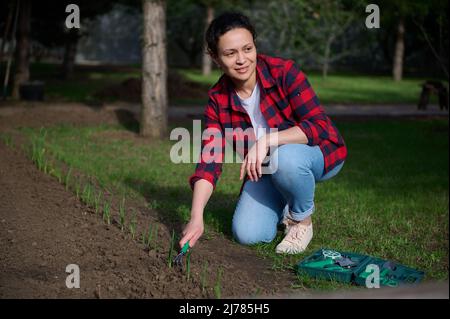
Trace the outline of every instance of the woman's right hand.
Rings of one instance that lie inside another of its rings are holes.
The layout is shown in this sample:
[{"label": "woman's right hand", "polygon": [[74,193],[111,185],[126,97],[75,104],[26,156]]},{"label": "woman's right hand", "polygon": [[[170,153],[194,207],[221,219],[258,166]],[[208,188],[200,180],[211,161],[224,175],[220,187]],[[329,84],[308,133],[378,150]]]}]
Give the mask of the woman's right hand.
[{"label": "woman's right hand", "polygon": [[191,248],[195,245],[197,241],[202,235],[204,231],[204,226],[203,219],[201,218],[191,218],[191,219],[184,229],[182,233],[183,236],[179,243],[181,249],[188,240],[189,242],[189,247],[192,247]]}]

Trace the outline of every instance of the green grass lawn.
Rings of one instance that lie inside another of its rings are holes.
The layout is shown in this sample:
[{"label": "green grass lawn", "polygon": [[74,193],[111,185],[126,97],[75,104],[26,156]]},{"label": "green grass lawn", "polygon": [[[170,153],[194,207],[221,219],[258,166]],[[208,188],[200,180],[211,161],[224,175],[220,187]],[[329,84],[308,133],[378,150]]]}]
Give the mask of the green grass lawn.
[{"label": "green grass lawn", "polygon": [[[60,72],[59,65],[50,64],[36,63],[31,66],[31,73],[32,79],[38,79],[45,82],[45,90],[46,98],[53,100],[73,102],[98,102],[99,98],[95,97],[95,93],[106,87],[119,84],[127,78],[140,76],[140,69],[137,67],[128,67],[121,71],[118,67],[105,68],[100,66],[82,67],[76,67],[73,77],[71,79],[61,80],[59,73]],[[107,101],[114,101],[112,99]]]},{"label": "green grass lawn", "polygon": [[[320,100],[324,104],[333,104],[337,103],[350,104],[417,104],[420,95],[421,89],[420,85],[427,79],[424,78],[406,78],[399,82],[394,82],[390,76],[374,76],[350,74],[331,74],[325,79],[318,73],[307,74],[308,79]],[[184,69],[178,71],[191,81],[211,86],[214,85],[219,78],[221,73],[215,69],[210,76],[203,76],[200,71]],[[437,103],[437,98],[433,96],[430,103]]]},{"label": "green grass lawn", "polygon": [[[125,66],[76,66],[73,76],[69,79],[62,79],[61,74],[61,67],[59,64],[39,63],[32,63],[30,66],[30,81],[43,81],[45,85],[45,99],[49,101],[78,102],[85,103],[112,102],[116,100],[112,98],[105,98],[101,99],[95,96],[95,93],[109,86],[117,85],[129,78],[139,78],[141,74],[140,67],[135,65]],[[0,73],[6,68],[5,63],[0,63]],[[11,69],[14,70],[14,65]]]},{"label": "green grass lawn", "polygon": [[[291,268],[305,256],[322,247],[355,252],[393,260],[425,271],[427,280],[448,280],[448,120],[401,121],[397,120],[371,120],[354,122],[335,121],[348,144],[349,156],[343,169],[334,179],[316,185],[316,211],[313,216],[315,235],[305,254],[293,256],[281,256],[274,253],[275,246],[282,239],[281,232],[273,243],[256,245],[254,249],[272,260],[274,269]],[[170,140],[135,143],[131,139],[115,138],[126,130],[120,126],[78,127],[63,125],[46,129],[46,150],[59,160],[97,179],[100,185],[115,194],[148,200],[149,206],[166,219],[188,221],[192,194],[187,182],[196,164],[172,164],[169,158],[170,149],[175,142]],[[239,164],[225,164],[222,176],[205,212],[206,238],[212,229],[230,238],[231,220],[241,184],[239,180]],[[343,284],[299,276],[297,287],[329,290],[350,286]],[[39,130],[23,128],[30,137],[39,135]]]},{"label": "green grass lawn", "polygon": [[[388,76],[373,76],[353,74],[331,74],[325,79],[318,73],[307,73],[308,77],[319,98],[324,105],[337,103],[354,104],[417,104],[421,90],[420,84],[424,82],[426,78],[406,78],[400,82],[395,82]],[[59,65],[36,63],[31,65],[31,80],[43,80],[46,84],[45,91],[46,97],[51,100],[59,100],[75,102],[99,102],[99,98],[95,97],[95,92],[109,86],[118,84],[130,77],[139,78],[141,74],[139,66],[135,65],[127,67],[103,66],[77,66],[73,78],[69,80],[60,80],[59,75]],[[175,95],[169,97],[171,105],[190,105],[203,106],[207,102],[205,98],[207,90],[218,80],[221,74],[218,70],[214,70],[210,76],[203,76],[199,70],[187,69],[176,69],[181,76],[188,80],[205,86],[205,94],[198,98]],[[433,96],[430,103],[437,103],[437,98]],[[106,102],[114,102],[113,97]]]}]

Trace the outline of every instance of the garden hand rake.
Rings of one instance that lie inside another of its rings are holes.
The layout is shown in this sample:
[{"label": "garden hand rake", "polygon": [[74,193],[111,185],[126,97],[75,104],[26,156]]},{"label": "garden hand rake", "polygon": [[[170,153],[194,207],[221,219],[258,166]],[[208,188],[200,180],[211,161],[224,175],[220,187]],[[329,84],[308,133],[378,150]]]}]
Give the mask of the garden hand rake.
[{"label": "garden hand rake", "polygon": [[187,252],[190,247],[189,246],[189,241],[185,243],[181,251],[175,258],[173,262],[175,265],[181,268],[183,267],[183,256],[186,255]]}]

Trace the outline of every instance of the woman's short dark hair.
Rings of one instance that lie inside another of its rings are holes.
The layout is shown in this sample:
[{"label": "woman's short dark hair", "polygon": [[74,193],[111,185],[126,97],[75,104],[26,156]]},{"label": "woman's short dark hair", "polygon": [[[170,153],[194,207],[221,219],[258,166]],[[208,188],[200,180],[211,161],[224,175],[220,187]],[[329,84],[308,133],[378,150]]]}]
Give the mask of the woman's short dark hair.
[{"label": "woman's short dark hair", "polygon": [[252,34],[254,42],[256,39],[256,32],[248,17],[240,13],[236,12],[225,12],[213,20],[206,31],[205,38],[208,53],[213,56],[217,56],[218,52],[217,47],[219,39],[222,35],[231,30],[238,28],[245,28]]}]

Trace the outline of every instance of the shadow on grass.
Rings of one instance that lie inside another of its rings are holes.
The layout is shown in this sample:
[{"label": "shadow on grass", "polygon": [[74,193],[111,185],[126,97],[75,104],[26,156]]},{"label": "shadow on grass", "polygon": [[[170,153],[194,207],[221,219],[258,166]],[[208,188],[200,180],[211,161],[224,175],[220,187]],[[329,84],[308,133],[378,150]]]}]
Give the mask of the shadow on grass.
[{"label": "shadow on grass", "polygon": [[[124,184],[141,194],[149,204],[149,207],[158,214],[158,219],[170,229],[174,229],[176,233],[180,236],[185,224],[190,220],[190,207],[192,200],[192,193],[189,187],[163,187],[157,184],[129,178],[125,178]],[[209,201],[204,213],[204,224],[211,226],[213,230],[223,234],[227,238],[232,240],[231,225],[232,218],[236,204],[238,199],[237,195],[235,196],[215,191],[213,199]]]},{"label": "shadow on grass", "polygon": [[117,109],[116,111],[115,109],[115,114],[119,123],[123,126],[123,128],[127,130],[135,133],[139,133],[139,121],[135,114],[132,112],[128,110],[122,109]]}]

